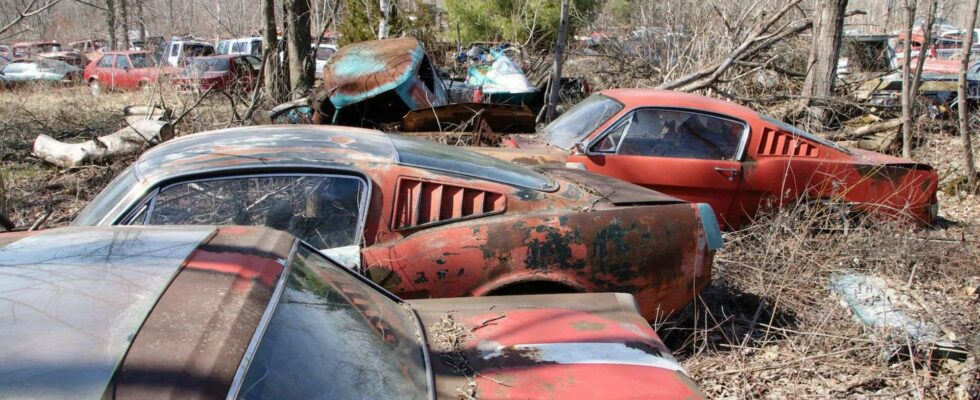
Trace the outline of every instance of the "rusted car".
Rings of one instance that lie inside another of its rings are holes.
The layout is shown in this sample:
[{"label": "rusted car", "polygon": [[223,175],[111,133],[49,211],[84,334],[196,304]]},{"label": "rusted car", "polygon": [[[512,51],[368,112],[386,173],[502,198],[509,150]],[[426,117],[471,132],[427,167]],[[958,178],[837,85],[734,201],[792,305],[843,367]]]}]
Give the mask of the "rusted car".
[{"label": "rusted car", "polygon": [[637,394],[668,399],[704,398],[625,294],[576,294],[433,300],[405,302],[327,258],[289,234],[267,228],[186,226],[173,228],[63,228],[54,230],[0,234],[1,291],[0,338],[7,345],[0,349],[0,398],[156,398],[241,399],[456,399],[463,393],[475,398],[635,398]]},{"label": "rusted car", "polygon": [[319,123],[332,123],[340,125],[361,126],[367,121],[377,124],[398,121],[409,111],[445,105],[448,99],[447,91],[419,41],[413,38],[399,38],[356,43],[343,47],[333,55],[332,62],[326,64],[322,72],[323,84],[314,101],[314,119]]},{"label": "rusted car", "polygon": [[748,222],[760,209],[783,206],[802,201],[828,201],[843,203],[849,212],[871,212],[895,216],[908,216],[923,224],[931,223],[937,213],[937,173],[928,165],[872,152],[843,147],[745,107],[724,101],[686,93],[645,89],[614,89],[600,92],[580,103],[547,126],[541,135],[512,135],[505,140],[505,146],[518,149],[483,149],[485,153],[525,163],[568,163],[595,173],[617,178],[693,202],[708,202],[725,225],[734,229]]},{"label": "rusted car", "polygon": [[171,83],[182,91],[198,91],[203,92],[208,90],[238,92],[252,90],[258,81],[258,77],[261,60],[255,56],[238,54],[229,54],[212,56],[188,58],[182,72],[171,77]]},{"label": "rusted car", "polygon": [[86,66],[84,72],[84,81],[88,83],[92,96],[98,96],[105,90],[112,91],[133,90],[149,88],[153,84],[162,76],[169,76],[177,73],[181,70],[167,66],[159,66],[155,61],[152,53],[140,51],[118,51],[114,52],[106,52]]},{"label": "rusted car", "polygon": [[60,61],[71,65],[78,68],[84,68],[88,61],[86,57],[79,52],[74,50],[63,50],[59,42],[50,40],[46,41],[24,42],[12,44],[12,55],[14,60],[25,60],[41,58]]},{"label": "rusted car", "polygon": [[153,225],[196,224],[263,225],[289,231],[402,297],[425,298],[564,292],[627,292],[637,297],[643,315],[651,320],[685,305],[708,283],[714,250],[721,246],[721,237],[711,207],[686,202],[624,182],[580,171],[556,168],[537,171],[457,148],[363,129],[340,127],[276,125],[223,130],[182,137],[149,150],[111,183],[73,220],[76,225],[148,224]]}]

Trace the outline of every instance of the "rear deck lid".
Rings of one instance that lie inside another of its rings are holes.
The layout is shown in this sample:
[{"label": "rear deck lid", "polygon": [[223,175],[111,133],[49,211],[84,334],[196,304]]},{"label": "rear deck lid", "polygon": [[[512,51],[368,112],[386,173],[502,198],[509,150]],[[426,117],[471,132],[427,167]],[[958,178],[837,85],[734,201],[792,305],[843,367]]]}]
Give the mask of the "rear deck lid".
[{"label": "rear deck lid", "polygon": [[597,174],[584,170],[559,167],[542,167],[538,169],[548,174],[562,179],[571,181],[583,186],[592,191],[594,195],[602,197],[618,206],[685,203],[684,200],[671,196],[637,185],[617,179]]}]

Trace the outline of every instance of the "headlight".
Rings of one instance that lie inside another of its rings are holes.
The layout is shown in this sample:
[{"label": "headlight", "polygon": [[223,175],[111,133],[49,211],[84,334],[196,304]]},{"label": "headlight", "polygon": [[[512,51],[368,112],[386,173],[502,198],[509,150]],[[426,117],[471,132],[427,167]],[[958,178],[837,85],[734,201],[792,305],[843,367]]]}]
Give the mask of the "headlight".
[{"label": "headlight", "polygon": [[723,240],[717,218],[710,205],[706,203],[696,203],[700,218],[706,238],[709,250],[714,251],[720,249],[723,245]]}]

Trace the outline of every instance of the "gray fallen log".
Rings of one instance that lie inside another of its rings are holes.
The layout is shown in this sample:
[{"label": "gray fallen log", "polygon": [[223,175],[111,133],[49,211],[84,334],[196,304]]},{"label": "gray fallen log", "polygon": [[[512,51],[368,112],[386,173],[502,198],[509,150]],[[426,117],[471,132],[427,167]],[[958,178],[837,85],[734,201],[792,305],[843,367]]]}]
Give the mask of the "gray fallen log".
[{"label": "gray fallen log", "polygon": [[46,135],[39,135],[35,141],[33,148],[33,154],[42,160],[61,167],[70,168],[93,162],[114,156],[136,153],[147,147],[173,138],[173,130],[169,122],[150,120],[138,120],[128,126],[113,133],[80,143],[65,143]]}]

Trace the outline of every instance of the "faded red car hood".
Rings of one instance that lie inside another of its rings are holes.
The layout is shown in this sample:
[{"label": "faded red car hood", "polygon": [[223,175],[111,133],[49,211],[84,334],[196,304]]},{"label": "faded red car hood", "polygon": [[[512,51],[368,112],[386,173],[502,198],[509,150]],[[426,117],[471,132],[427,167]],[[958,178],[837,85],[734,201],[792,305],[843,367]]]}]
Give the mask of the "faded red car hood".
[{"label": "faded red car hood", "polygon": [[435,388],[439,399],[461,399],[461,391],[476,398],[509,399],[566,399],[587,398],[618,399],[637,398],[682,399],[704,398],[701,393],[643,318],[637,313],[631,295],[604,293],[414,300],[409,302],[419,315],[425,327],[435,379]]}]

